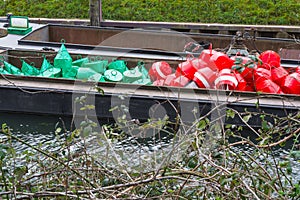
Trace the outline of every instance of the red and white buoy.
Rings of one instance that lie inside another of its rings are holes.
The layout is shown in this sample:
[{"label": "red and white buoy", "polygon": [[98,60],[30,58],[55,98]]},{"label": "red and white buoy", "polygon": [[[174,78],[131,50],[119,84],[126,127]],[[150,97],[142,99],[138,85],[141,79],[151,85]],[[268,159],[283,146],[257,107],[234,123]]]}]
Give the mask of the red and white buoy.
[{"label": "red and white buoy", "polygon": [[207,63],[202,60],[203,59],[196,58],[192,60],[192,64],[197,70],[203,68],[207,66]]},{"label": "red and white buoy", "polygon": [[173,72],[173,74],[168,75],[164,81],[164,85],[169,86],[170,86],[172,82],[176,77],[176,76]]},{"label": "red and white buoy", "polygon": [[300,74],[300,66],[297,66],[296,70],[295,71]]},{"label": "red and white buoy", "polygon": [[207,66],[211,68],[213,71],[217,71],[218,69],[213,60],[210,59],[212,56],[213,55],[218,52],[216,51],[211,49],[213,47],[209,47],[211,48],[209,49],[204,49],[199,56],[199,59],[203,61],[203,62],[207,64]]},{"label": "red and white buoy", "polygon": [[234,74],[230,69],[222,69],[218,74],[218,76],[214,82],[215,83],[215,87],[218,89],[233,90],[237,88],[238,84],[238,82]]},{"label": "red and white buoy", "polygon": [[167,76],[168,75],[172,73],[172,69],[168,63],[164,61],[159,61],[161,62],[157,62],[153,63],[148,73],[152,81],[158,80],[161,79],[165,79]]},{"label": "red and white buoy", "polygon": [[255,82],[259,80],[260,79],[266,79],[271,80],[271,71],[269,69],[263,68],[257,68],[254,72],[254,80]]},{"label": "red and white buoy", "polygon": [[190,81],[190,79],[185,76],[179,76],[172,80],[171,84],[170,82],[170,86],[183,87],[187,85]]},{"label": "red and white buoy", "polygon": [[197,85],[200,88],[212,88],[213,83],[216,78],[216,72],[214,72],[211,68],[207,67],[200,69],[194,74],[193,80]]}]

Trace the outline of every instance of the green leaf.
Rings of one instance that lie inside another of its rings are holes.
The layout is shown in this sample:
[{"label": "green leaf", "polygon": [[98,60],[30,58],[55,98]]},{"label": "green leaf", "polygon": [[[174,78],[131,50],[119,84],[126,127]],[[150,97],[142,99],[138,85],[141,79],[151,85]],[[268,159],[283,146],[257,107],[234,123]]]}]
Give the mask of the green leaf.
[{"label": "green leaf", "polygon": [[104,95],[104,90],[101,88],[97,86],[95,88],[99,94],[100,93],[102,95]]},{"label": "green leaf", "polygon": [[243,126],[239,126],[238,129],[238,131],[242,131],[243,130]]},{"label": "green leaf", "polygon": [[244,115],[243,119],[247,124],[249,120],[252,116],[251,114],[250,114],[249,114],[245,116]]},{"label": "green leaf", "polygon": [[223,186],[226,184],[231,182],[232,180],[231,176],[230,178],[226,178],[222,179],[220,183],[222,187]]},{"label": "green leaf", "polygon": [[290,197],[299,197],[300,195],[300,185],[299,184],[295,184],[293,189],[291,190],[293,191],[290,195]]},{"label": "green leaf", "polygon": [[281,190],[278,191],[279,195],[284,196],[285,196],[285,192]]},{"label": "green leaf", "polygon": [[90,126],[88,126],[83,129],[83,133],[84,137],[86,137],[90,135],[91,132],[92,134],[92,127]]},{"label": "green leaf", "polygon": [[288,173],[289,175],[292,174],[292,170],[293,172],[292,167],[292,166],[290,161],[286,161],[283,165],[285,169],[286,168],[287,175]]},{"label": "green leaf", "polygon": [[189,168],[195,168],[197,166],[198,162],[196,158],[194,157],[192,158],[188,161],[188,164],[187,164]]},{"label": "green leaf", "polygon": [[5,123],[3,124],[2,125],[2,132],[8,134],[9,132],[9,128],[7,124]]},{"label": "green leaf", "polygon": [[117,106],[113,106],[115,107],[111,107],[109,110],[109,112],[111,112],[118,109],[120,107]]},{"label": "green leaf", "polygon": [[235,116],[235,112],[233,110],[229,109],[226,111],[226,116],[229,117],[233,119]]},{"label": "green leaf", "polygon": [[58,127],[55,131],[55,134],[61,133],[62,129],[63,128]]},{"label": "green leaf", "polygon": [[202,119],[204,120],[200,120],[197,126],[198,129],[201,130],[205,129],[206,128],[208,124],[207,124],[206,120]]},{"label": "green leaf", "polygon": [[284,162],[280,162],[279,165],[281,168],[284,168],[288,166],[289,165],[289,161],[282,161]]},{"label": "green leaf", "polygon": [[88,110],[94,110],[95,108],[95,106],[93,105],[85,105],[85,106],[80,108],[81,111]]},{"label": "green leaf", "polygon": [[255,103],[256,108],[259,108],[260,103],[258,99],[257,100]]},{"label": "green leaf", "polygon": [[87,97],[85,96],[81,96],[79,99],[80,104],[81,103],[84,103],[86,101]]},{"label": "green leaf", "polygon": [[296,150],[298,151],[292,151],[290,152],[290,156],[292,156],[294,158],[299,159],[300,157],[300,150]]},{"label": "green leaf", "polygon": [[[2,160],[6,157],[7,153],[7,152],[4,148],[0,148],[0,160]],[[1,146],[3,146],[2,144]]]},{"label": "green leaf", "polygon": [[14,174],[17,179],[20,180],[27,172],[28,174],[28,167],[26,166],[16,166],[14,170]]},{"label": "green leaf", "polygon": [[270,126],[269,126],[267,121],[263,120],[262,123],[262,130],[266,131],[270,130]]},{"label": "green leaf", "polygon": [[226,124],[225,127],[226,129],[230,129],[234,126],[231,124]]},{"label": "green leaf", "polygon": [[170,193],[174,193],[174,190],[170,189],[168,189],[167,192]]}]

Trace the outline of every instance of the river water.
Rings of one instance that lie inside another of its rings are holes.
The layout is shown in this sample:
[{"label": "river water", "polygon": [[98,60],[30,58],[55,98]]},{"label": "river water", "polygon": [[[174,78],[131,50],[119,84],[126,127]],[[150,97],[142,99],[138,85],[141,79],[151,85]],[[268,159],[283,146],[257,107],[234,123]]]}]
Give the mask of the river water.
[{"label": "river water", "polygon": [[[140,170],[154,170],[158,167],[161,167],[160,162],[162,162],[165,158],[174,148],[172,138],[171,138],[163,134],[158,138],[154,138],[145,140],[140,140],[137,143],[133,138],[129,137],[124,141],[115,143],[106,138],[102,144],[98,142],[95,146],[92,141],[95,141],[96,136],[91,136],[88,140],[92,144],[89,148],[90,152],[103,161],[104,157],[108,154],[109,160],[116,163],[107,163],[110,164],[126,166],[128,171],[132,166],[133,171]],[[11,128],[14,135],[34,146],[49,150],[55,151],[59,142],[61,142],[61,137],[59,138],[55,132],[58,128],[63,128],[70,129],[71,118],[61,118],[58,116],[32,115],[16,113],[0,113],[0,124],[6,123]],[[296,182],[300,180],[300,157],[293,157],[289,156],[289,149],[279,148],[275,152],[277,162],[289,160],[293,171],[291,175],[294,181]],[[18,153],[27,150],[29,147],[16,141],[14,146]],[[184,145],[177,148],[178,151],[182,151]],[[251,149],[246,149],[242,147],[244,151],[248,151],[251,155]],[[184,154],[176,154],[176,156],[184,156]],[[149,165],[149,163],[153,164],[153,160],[155,160],[155,165]],[[107,150],[109,146],[111,150]],[[113,157],[116,159],[111,159]]]}]

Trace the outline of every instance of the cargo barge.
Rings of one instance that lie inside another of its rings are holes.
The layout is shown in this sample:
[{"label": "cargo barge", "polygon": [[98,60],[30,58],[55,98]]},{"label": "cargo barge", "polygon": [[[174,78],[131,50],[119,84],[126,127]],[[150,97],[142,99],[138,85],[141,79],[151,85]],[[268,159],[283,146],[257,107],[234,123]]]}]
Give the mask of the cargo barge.
[{"label": "cargo barge", "polygon": [[[74,102],[77,97],[86,96],[90,104],[94,105],[94,109],[88,114],[100,119],[115,120],[118,116],[122,114],[122,111],[112,111],[113,107],[124,105],[128,108],[130,119],[137,119],[141,121],[146,121],[150,118],[156,117],[161,118],[166,115],[171,120],[175,120],[179,114],[184,122],[192,122],[198,118],[205,115],[210,116],[213,109],[226,119],[226,123],[230,123],[238,125],[245,125],[242,119],[238,117],[229,120],[225,117],[227,109],[232,109],[242,113],[248,112],[257,113],[265,113],[271,121],[274,116],[283,117],[290,115],[295,115],[299,112],[300,106],[300,96],[289,94],[269,94],[253,92],[224,90],[201,88],[188,88],[172,86],[139,84],[132,84],[106,81],[106,82],[97,81],[79,80],[64,78],[33,76],[29,76],[9,75],[1,74],[0,85],[0,110],[6,112],[17,112],[47,115],[74,116],[82,117],[87,113],[79,107],[74,106]],[[25,50],[4,50],[1,55],[7,62],[21,69],[23,59],[28,63],[35,63],[35,66],[41,66],[45,57],[53,64],[57,52]],[[149,69],[156,62],[161,61],[156,59],[145,59],[128,57],[104,57],[102,58],[110,61],[117,60],[125,60],[129,69],[136,67],[137,63],[141,61],[145,64],[145,68]],[[249,122],[250,126],[257,127],[261,126],[261,120],[258,116],[252,118]],[[168,62],[174,72],[178,64],[186,60],[169,60]],[[293,68],[299,65],[299,61],[296,61],[292,67],[289,60],[288,68]],[[86,55],[80,54],[82,58],[86,57],[100,56],[98,55]],[[78,54],[71,53],[72,58],[78,58]],[[280,65],[285,66],[284,59]],[[192,111],[195,111],[196,115],[191,115]]]}]

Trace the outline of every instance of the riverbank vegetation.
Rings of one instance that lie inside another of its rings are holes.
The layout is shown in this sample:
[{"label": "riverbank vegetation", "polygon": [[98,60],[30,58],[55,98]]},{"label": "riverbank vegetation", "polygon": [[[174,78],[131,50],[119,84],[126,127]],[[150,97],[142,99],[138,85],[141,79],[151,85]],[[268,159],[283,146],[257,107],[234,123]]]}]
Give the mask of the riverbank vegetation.
[{"label": "riverbank vegetation", "polygon": [[[149,21],[191,22],[237,24],[251,24],[274,25],[299,25],[300,13],[299,15],[300,5],[298,0],[288,0],[284,1],[272,0],[248,0],[244,1],[240,0],[217,0],[213,1],[195,0],[169,0],[165,1],[161,0],[107,0],[102,1],[103,13],[103,18],[111,20],[126,20]],[[47,1],[33,0],[7,0],[0,2],[0,16],[5,16],[7,12],[11,12],[16,15],[20,15],[32,17],[45,18],[74,18],[89,19],[89,1],[75,0],[51,0]]]},{"label": "riverbank vegetation", "polygon": [[[281,117],[260,112],[247,111],[239,112],[224,104],[215,104],[207,115],[195,117],[194,121],[185,122],[178,113],[176,119],[154,118],[144,122],[126,119],[130,109],[123,105],[116,106],[110,110],[120,114],[115,116],[116,123],[100,124],[88,115],[81,118],[78,125],[73,119],[70,125],[60,118],[53,128],[51,140],[34,145],[27,141],[26,133],[21,136],[8,124],[1,120],[0,141],[0,199],[202,199],[246,199],[300,199],[300,148],[299,144],[300,130],[300,112]],[[260,0],[256,1],[217,0],[213,1],[164,1],[112,0],[103,2],[103,15],[105,19],[120,20],[139,20],[219,23],[299,25],[299,0],[281,1]],[[21,1],[9,0],[0,2],[0,15],[4,15],[8,12],[31,17],[68,18],[88,18],[88,1],[63,1],[57,0],[41,1],[33,0]],[[81,113],[92,111],[96,106],[87,104],[86,96],[75,99],[74,105],[78,106]],[[189,108],[188,114],[198,116],[199,110]],[[259,99],[255,105],[259,108]]]},{"label": "riverbank vegetation", "polygon": [[[127,121],[123,114],[129,112],[125,106],[117,106],[111,110],[120,112],[120,117],[116,117],[117,124],[106,124],[99,126],[98,122],[92,120],[85,116],[77,127],[71,131],[66,129],[67,125],[61,120],[57,123],[53,140],[37,145],[32,145],[16,135],[12,129],[6,124],[2,124],[0,152],[0,196],[4,199],[134,199],[272,199],[300,199],[299,169],[300,155],[299,146],[300,128],[299,123],[300,117],[299,113],[292,114],[287,117],[282,117],[246,111],[241,113],[227,107],[224,103],[211,108],[211,112],[196,119],[193,123],[185,124],[178,115],[178,120],[172,121],[165,119],[150,119],[146,122],[139,122]],[[93,110],[94,106],[86,104],[86,97],[75,99],[76,104],[81,105],[80,110],[85,111]],[[255,117],[260,117],[259,123],[257,127],[250,125]],[[231,119],[239,120],[243,123],[239,125],[229,123]],[[20,151],[20,146],[26,146],[26,150]],[[149,129],[153,134],[143,132]]]}]

